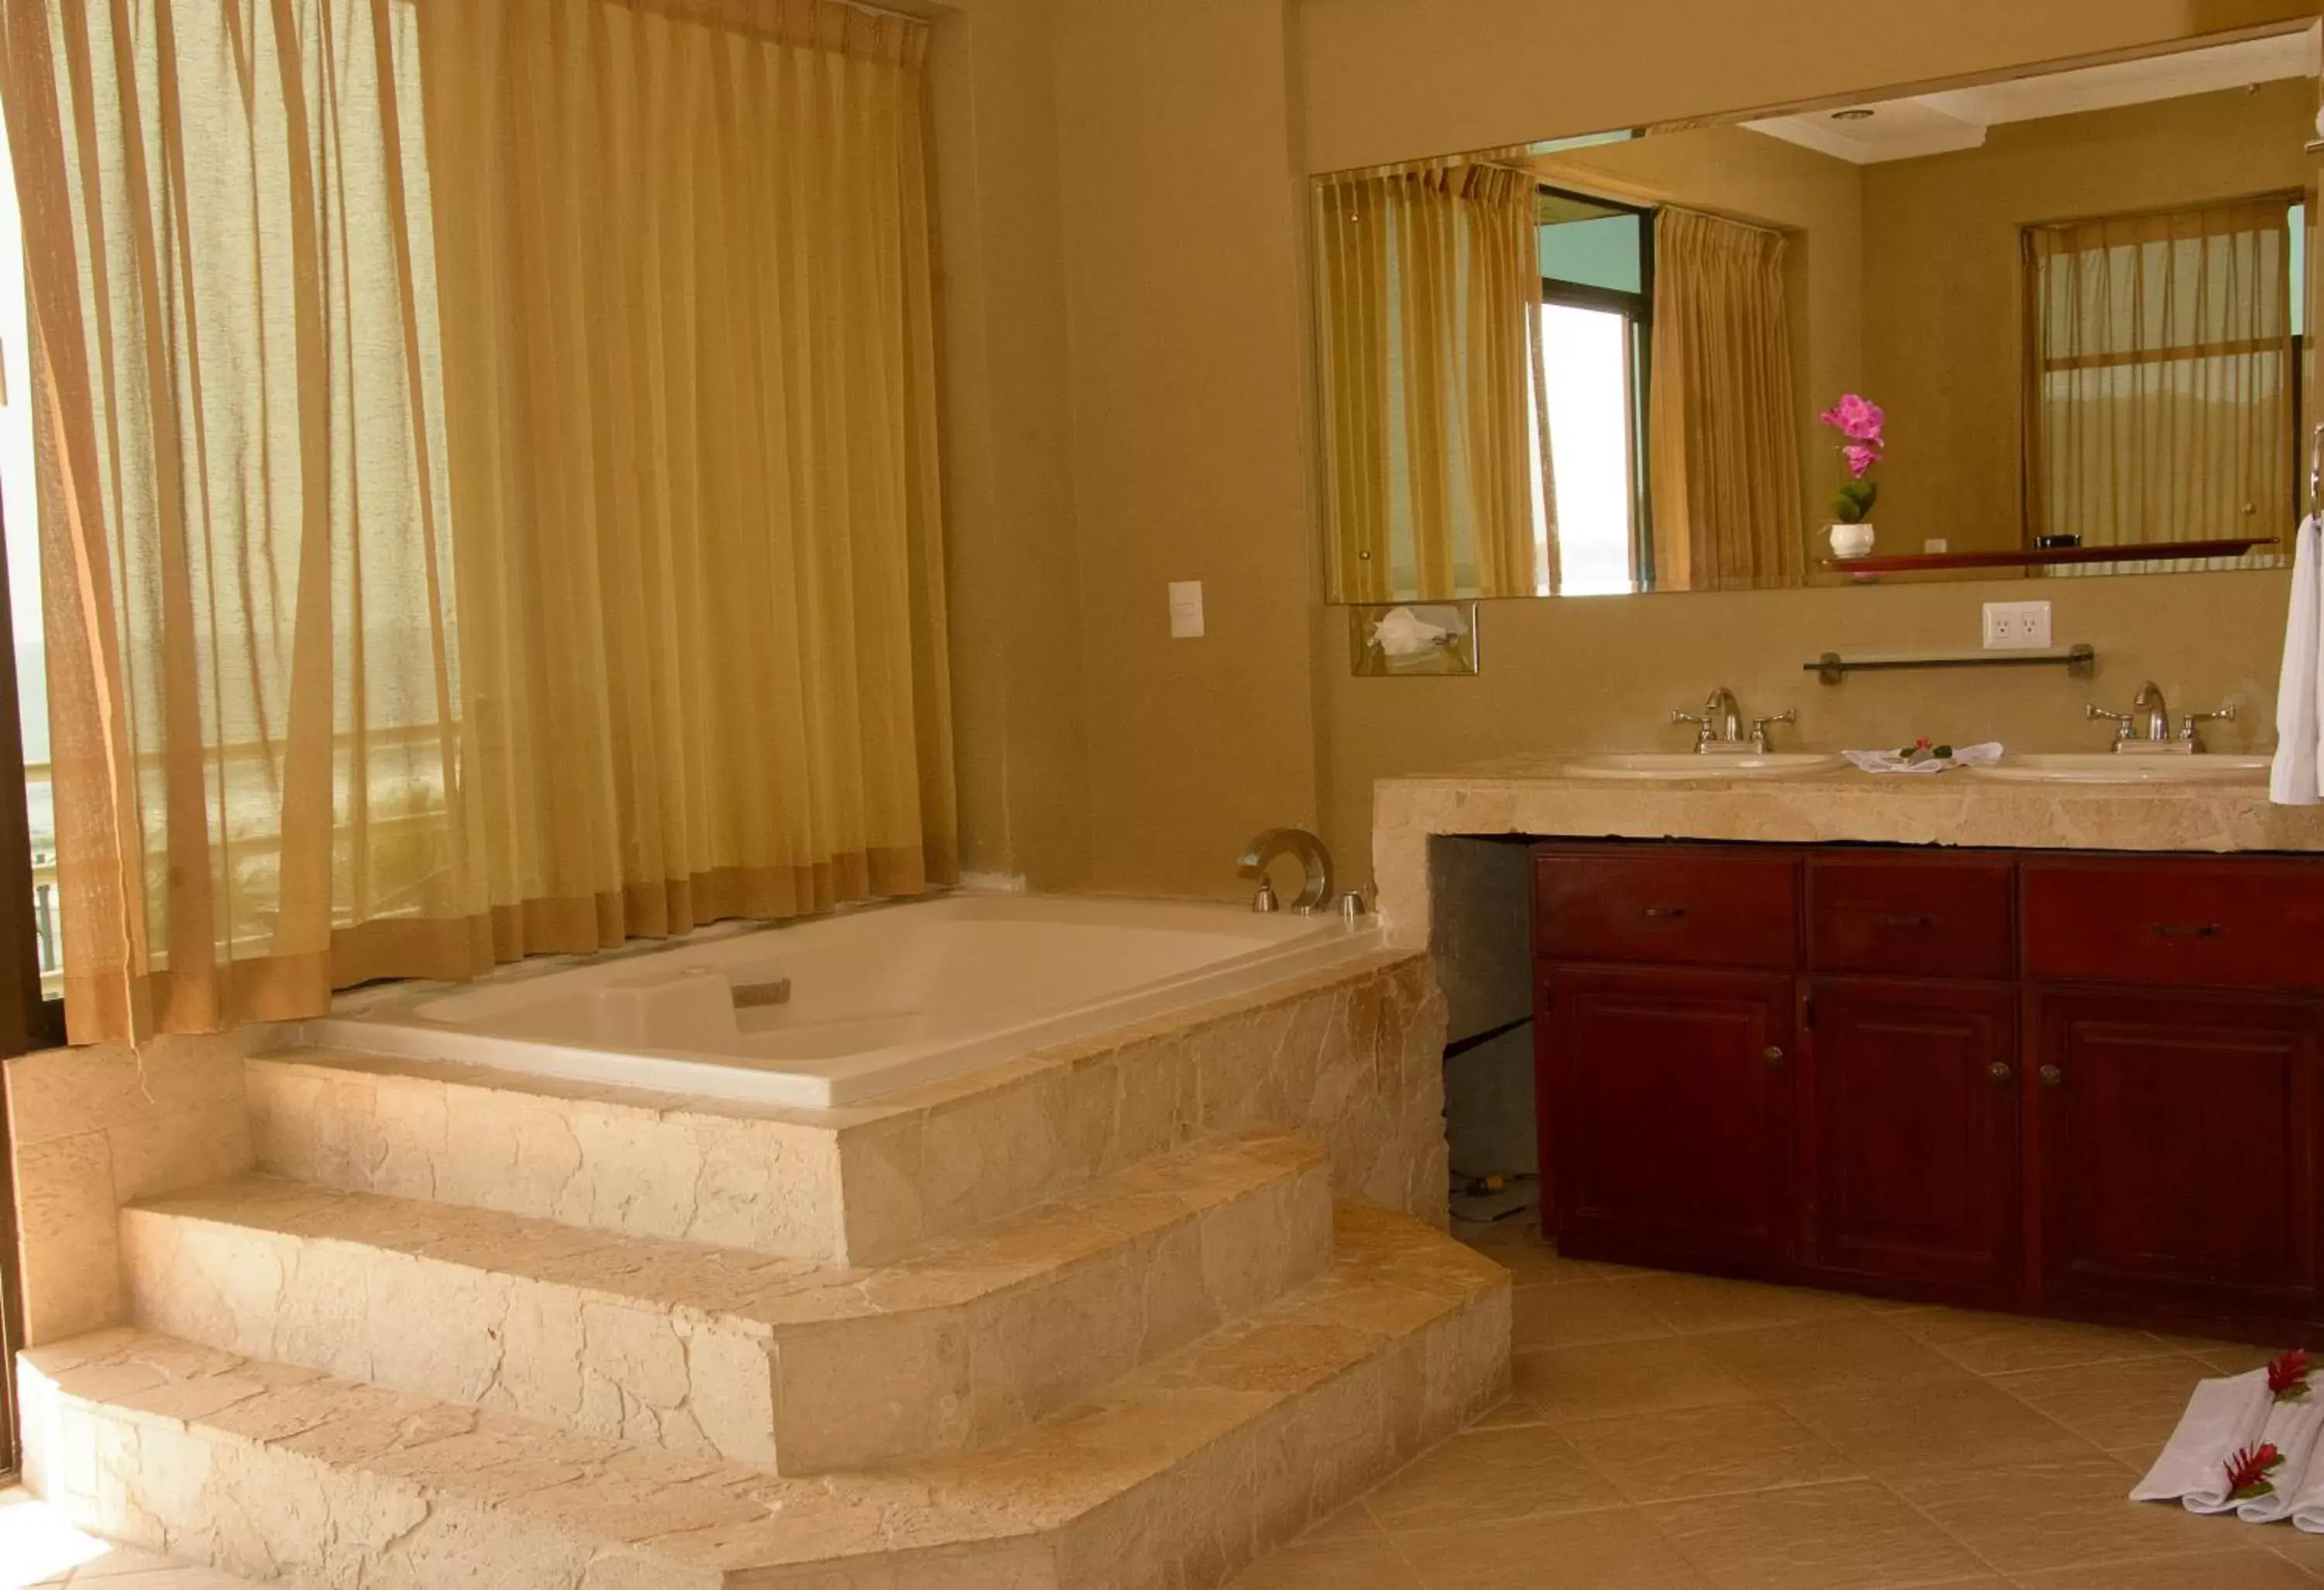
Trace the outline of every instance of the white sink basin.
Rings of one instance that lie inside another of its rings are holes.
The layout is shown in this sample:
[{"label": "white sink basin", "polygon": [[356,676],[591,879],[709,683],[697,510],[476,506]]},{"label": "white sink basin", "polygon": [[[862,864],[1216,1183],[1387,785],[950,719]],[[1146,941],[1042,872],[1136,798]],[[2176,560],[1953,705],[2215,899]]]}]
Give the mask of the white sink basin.
[{"label": "white sink basin", "polygon": [[1610,753],[1585,757],[1566,764],[1563,771],[1572,777],[1613,780],[1670,781],[1780,777],[1831,771],[1842,765],[1842,758],[1830,753]]},{"label": "white sink basin", "polygon": [[1972,767],[1969,771],[1977,777],[2011,781],[2084,783],[2183,784],[2190,783],[2255,783],[2265,781],[2271,760],[2266,756],[2201,753],[2188,755],[2098,753],[2011,754],[1997,763]]}]

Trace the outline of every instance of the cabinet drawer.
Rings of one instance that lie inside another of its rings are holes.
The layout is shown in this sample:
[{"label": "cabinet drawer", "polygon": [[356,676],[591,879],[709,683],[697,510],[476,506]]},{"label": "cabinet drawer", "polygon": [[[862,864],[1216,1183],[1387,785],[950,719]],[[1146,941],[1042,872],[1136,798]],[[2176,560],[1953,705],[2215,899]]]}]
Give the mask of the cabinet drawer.
[{"label": "cabinet drawer", "polygon": [[1535,949],[1541,958],[1790,970],[1797,962],[1796,862],[1786,853],[1744,855],[1702,847],[1671,846],[1626,852],[1544,846],[1534,856]]},{"label": "cabinet drawer", "polygon": [[1807,864],[1809,964],[1821,972],[2002,980],[2014,975],[2012,865],[2006,860],[1976,857],[1819,856]]},{"label": "cabinet drawer", "polygon": [[2059,858],[2026,864],[2024,884],[2025,957],[2028,975],[2036,979],[2089,980],[2160,985],[2301,989],[2324,988],[2324,867],[2306,862],[2165,859],[2107,861]]}]

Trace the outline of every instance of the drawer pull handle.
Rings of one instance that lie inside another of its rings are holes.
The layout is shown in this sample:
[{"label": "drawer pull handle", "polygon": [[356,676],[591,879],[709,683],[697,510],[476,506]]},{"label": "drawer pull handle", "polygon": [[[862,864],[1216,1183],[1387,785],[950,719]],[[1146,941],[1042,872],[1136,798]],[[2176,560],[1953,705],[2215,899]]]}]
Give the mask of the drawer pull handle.
[{"label": "drawer pull handle", "polygon": [[1669,920],[1683,919],[1688,915],[1687,908],[1680,906],[1648,906],[1642,909],[1642,916],[1648,919]]},{"label": "drawer pull handle", "polygon": [[2226,929],[2221,923],[2206,923],[2189,925],[2164,923],[2151,924],[2150,931],[2153,937],[2164,938],[2215,938],[2224,937]]},{"label": "drawer pull handle", "polygon": [[2037,1075],[2043,1086],[2053,1088],[2061,1086],[2064,1080],[2063,1071],[2054,1064],[2044,1064],[2039,1068]]},{"label": "drawer pull handle", "polygon": [[1883,928],[1902,929],[1928,929],[1936,925],[1936,918],[1926,915],[1879,914],[1873,918],[1874,925]]},{"label": "drawer pull handle", "polygon": [[2014,1070],[2010,1064],[2005,1061],[1996,1060],[1989,1063],[1987,1068],[1988,1077],[1995,1084],[2006,1084],[2014,1078]]},{"label": "drawer pull handle", "polygon": [[1785,1051],[1780,1046],[1769,1045],[1763,1049],[1763,1058],[1769,1067],[1780,1067],[1785,1059]]}]

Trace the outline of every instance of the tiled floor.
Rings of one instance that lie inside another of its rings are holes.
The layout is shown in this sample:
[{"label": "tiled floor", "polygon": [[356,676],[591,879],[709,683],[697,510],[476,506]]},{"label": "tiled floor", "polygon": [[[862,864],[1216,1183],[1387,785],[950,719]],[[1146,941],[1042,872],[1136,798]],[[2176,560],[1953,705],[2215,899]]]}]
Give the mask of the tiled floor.
[{"label": "tiled floor", "polygon": [[[1952,1586],[1963,1590],[2316,1590],[2324,1585],[2324,1539],[2124,1501],[2202,1376],[2252,1367],[2268,1354],[2248,1348],[1563,1261],[1528,1229],[1503,1225],[1471,1237],[1515,1272],[1515,1397],[1234,1583],[1236,1590],[1837,1590],[1855,1586]],[[69,1585],[111,1590],[244,1590],[243,1582],[78,1538],[15,1493],[0,1494],[0,1587]]]},{"label": "tiled floor", "polygon": [[2265,1590],[2324,1585],[2324,1539],[2123,1499],[2170,1431],[2197,1379],[2264,1363],[2258,1349],[1563,1261],[1526,1227],[1472,1233],[1471,1239],[1515,1271],[1515,1396],[1488,1417],[1235,1581],[1235,1590],[1466,1590],[1501,1585],[1578,1590],[1839,1590],[1845,1586],[1948,1586],[2034,1590]]}]

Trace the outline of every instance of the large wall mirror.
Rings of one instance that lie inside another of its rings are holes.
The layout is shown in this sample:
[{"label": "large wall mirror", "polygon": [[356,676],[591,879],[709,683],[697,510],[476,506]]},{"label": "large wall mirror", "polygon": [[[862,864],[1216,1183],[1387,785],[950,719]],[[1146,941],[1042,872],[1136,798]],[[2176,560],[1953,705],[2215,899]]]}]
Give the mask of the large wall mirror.
[{"label": "large wall mirror", "polygon": [[1314,236],[1328,598],[1342,603],[1732,589],[1905,578],[2068,576],[2264,565],[2280,558],[2305,495],[2304,313],[2318,113],[2319,31],[2314,27],[1960,87],[1790,109],[1711,124],[1629,130],[1316,180]]}]

